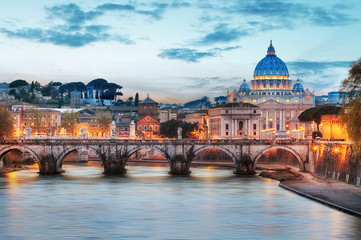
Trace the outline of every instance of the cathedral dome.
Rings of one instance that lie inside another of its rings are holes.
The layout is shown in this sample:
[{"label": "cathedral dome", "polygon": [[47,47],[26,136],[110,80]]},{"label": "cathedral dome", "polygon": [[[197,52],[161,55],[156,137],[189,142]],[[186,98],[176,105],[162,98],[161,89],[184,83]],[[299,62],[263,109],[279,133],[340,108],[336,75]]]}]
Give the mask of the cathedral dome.
[{"label": "cathedral dome", "polygon": [[251,90],[248,84],[247,84],[245,79],[244,79],[242,84],[240,86],[240,91],[250,91]]},{"label": "cathedral dome", "polygon": [[293,88],[293,91],[300,92],[298,91],[303,91],[303,87],[298,78],[296,82],[296,83]]},{"label": "cathedral dome", "polygon": [[267,53],[266,57],[261,60],[257,65],[254,72],[254,78],[255,80],[260,79],[289,79],[289,73],[286,64],[279,58],[275,55],[275,50],[273,46],[271,40]]}]

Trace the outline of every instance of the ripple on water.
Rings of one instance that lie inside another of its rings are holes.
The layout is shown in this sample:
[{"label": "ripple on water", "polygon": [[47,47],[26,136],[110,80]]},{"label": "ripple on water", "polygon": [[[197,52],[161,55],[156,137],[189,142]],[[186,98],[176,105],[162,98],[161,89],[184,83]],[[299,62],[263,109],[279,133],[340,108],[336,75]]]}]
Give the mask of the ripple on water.
[{"label": "ripple on water", "polygon": [[359,219],[334,210],[304,198],[278,187],[278,182],[266,180],[256,176],[242,177],[234,175],[231,169],[194,168],[190,176],[170,176],[168,167],[128,166],[128,173],[124,176],[103,176],[100,166],[78,165],[64,165],[66,172],[60,175],[45,176],[36,174],[36,168],[12,173],[0,178],[0,230],[4,239],[48,239],[52,238],[129,239],[255,239],[263,238],[274,239],[330,239],[334,238],[357,239],[361,234],[361,224]]}]

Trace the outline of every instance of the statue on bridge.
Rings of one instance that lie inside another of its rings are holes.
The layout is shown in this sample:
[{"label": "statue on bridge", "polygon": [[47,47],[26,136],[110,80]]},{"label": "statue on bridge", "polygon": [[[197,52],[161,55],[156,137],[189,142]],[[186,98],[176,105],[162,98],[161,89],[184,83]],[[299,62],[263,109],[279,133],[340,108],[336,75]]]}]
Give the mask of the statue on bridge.
[{"label": "statue on bridge", "polygon": [[30,127],[26,127],[25,130],[25,137],[30,137],[31,136],[32,128]]},{"label": "statue on bridge", "polygon": [[177,132],[177,139],[180,140],[182,139],[182,128],[180,127],[178,127]]},{"label": "statue on bridge", "polygon": [[112,121],[111,126],[111,136],[112,138],[116,138],[117,136],[116,130],[116,126],[115,121]]},{"label": "statue on bridge", "polygon": [[80,128],[80,137],[82,138],[86,138],[87,130],[87,128]]}]

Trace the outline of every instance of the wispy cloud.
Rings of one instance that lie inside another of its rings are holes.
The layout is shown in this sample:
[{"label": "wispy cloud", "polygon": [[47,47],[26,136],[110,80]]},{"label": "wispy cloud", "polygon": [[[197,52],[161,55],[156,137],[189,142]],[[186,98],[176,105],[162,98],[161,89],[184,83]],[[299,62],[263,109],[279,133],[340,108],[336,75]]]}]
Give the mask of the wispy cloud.
[{"label": "wispy cloud", "polygon": [[289,68],[292,68],[292,72],[301,77],[317,75],[323,73],[328,69],[339,68],[349,68],[352,61],[332,61],[328,62],[322,61],[292,61],[286,63]]},{"label": "wispy cloud", "polygon": [[[317,26],[331,27],[348,25],[360,20],[346,13],[352,6],[341,4],[332,6],[328,8],[322,7],[314,7],[308,4],[298,3],[288,1],[272,0],[244,0],[240,1],[229,1],[220,3],[216,1],[203,1],[198,3],[198,7],[205,10],[206,13],[199,18],[200,22],[203,24],[216,21],[224,21],[199,41],[208,44],[214,40],[222,41],[221,33],[225,33],[224,40],[229,41],[237,40],[242,36],[275,29],[293,29],[298,24],[309,24]],[[221,29],[226,27],[225,22],[233,23],[242,21],[242,27],[230,29]],[[225,13],[228,18],[232,18],[232,20],[225,21],[225,19],[220,20],[219,12]]]},{"label": "wispy cloud", "polygon": [[[1,28],[0,32],[10,37],[24,39],[57,45],[73,47],[82,47],[95,42],[112,40],[126,44],[131,44],[134,42],[124,35],[115,35],[110,33],[111,26],[104,25],[92,24],[93,21],[99,16],[103,15],[104,13],[98,10],[88,11],[83,10],[81,7],[73,3],[65,5],[58,5],[51,7],[47,7],[46,10],[48,16],[50,28],[33,27],[13,29],[5,28]],[[59,24],[58,19],[62,22]]]},{"label": "wispy cloud", "polygon": [[235,49],[240,48],[240,46],[232,46],[234,47],[219,48],[215,48],[209,49],[205,51],[200,51],[195,49],[185,48],[178,48],[162,49],[160,54],[157,56],[165,59],[179,60],[187,62],[199,62],[201,59],[209,57],[213,57],[218,56],[221,52],[234,50]]},{"label": "wispy cloud", "polygon": [[231,28],[226,24],[222,23],[224,24],[218,24],[218,25],[214,27],[213,31],[195,42],[198,44],[207,45],[221,43],[228,43],[237,40],[241,37],[243,36],[247,36],[249,34],[248,30],[243,30],[236,28]]}]

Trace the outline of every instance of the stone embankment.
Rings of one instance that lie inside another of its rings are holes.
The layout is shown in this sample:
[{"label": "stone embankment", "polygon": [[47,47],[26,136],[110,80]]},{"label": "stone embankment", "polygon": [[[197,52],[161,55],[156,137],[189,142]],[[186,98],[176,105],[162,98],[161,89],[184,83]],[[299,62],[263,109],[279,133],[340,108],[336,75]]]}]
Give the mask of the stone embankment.
[{"label": "stone embankment", "polygon": [[263,168],[261,173],[259,175],[263,177],[275,179],[280,181],[280,187],[284,188],[302,196],[321,203],[346,213],[359,217],[361,217],[361,188],[359,187],[334,180],[320,178],[309,173],[301,172],[297,172],[290,168]]}]

